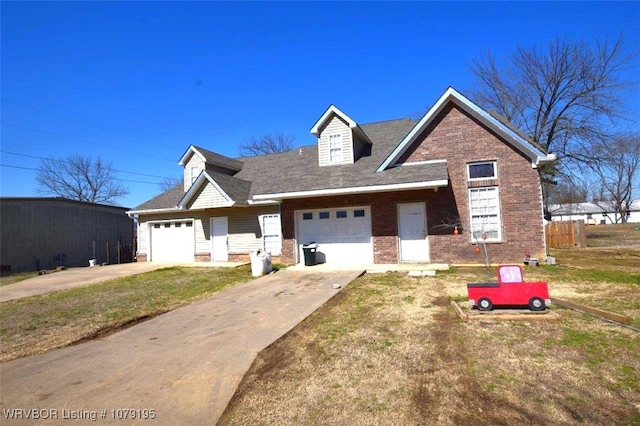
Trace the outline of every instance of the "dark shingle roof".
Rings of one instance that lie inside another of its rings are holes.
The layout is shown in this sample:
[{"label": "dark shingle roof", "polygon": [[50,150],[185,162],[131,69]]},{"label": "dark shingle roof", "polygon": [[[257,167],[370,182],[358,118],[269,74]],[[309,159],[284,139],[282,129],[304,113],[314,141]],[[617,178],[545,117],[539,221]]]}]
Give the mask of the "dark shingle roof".
[{"label": "dark shingle roof", "polygon": [[205,171],[206,174],[217,183],[220,188],[233,200],[241,204],[245,204],[248,199],[252,183],[248,181],[235,177],[211,171]]},{"label": "dark shingle roof", "polygon": [[197,146],[192,146],[205,157],[205,162],[208,164],[225,168],[229,170],[237,171],[241,170],[243,166],[242,162],[211,151],[205,149]]},{"label": "dark shingle roof", "polygon": [[245,158],[243,170],[235,176],[252,182],[251,195],[331,189],[407,183],[443,179],[447,179],[446,164],[429,164],[394,168],[376,173],[376,169],[416,123],[407,119],[397,120],[361,125],[362,129],[372,142],[370,154],[361,157],[353,164],[319,167],[317,145],[306,146],[282,153],[256,157]]},{"label": "dark shingle roof", "polygon": [[160,209],[175,208],[184,195],[184,182],[182,179],[179,184],[176,185],[172,188],[160,194],[136,207],[132,210],[151,210]]},{"label": "dark shingle roof", "polygon": [[[361,125],[360,127],[372,143],[369,151],[362,156],[353,164],[327,166],[323,168],[319,166],[317,145],[305,146],[281,153],[242,158],[235,160],[243,167],[234,177],[210,171],[205,172],[235,201],[242,204],[255,195],[279,193],[387,185],[442,180],[448,179],[446,162],[390,168],[381,172],[375,172],[378,167],[417,123],[409,119],[401,119]],[[183,196],[182,186],[178,186],[133,209],[140,210],[175,207]],[[204,155],[211,152],[195,147]]]}]

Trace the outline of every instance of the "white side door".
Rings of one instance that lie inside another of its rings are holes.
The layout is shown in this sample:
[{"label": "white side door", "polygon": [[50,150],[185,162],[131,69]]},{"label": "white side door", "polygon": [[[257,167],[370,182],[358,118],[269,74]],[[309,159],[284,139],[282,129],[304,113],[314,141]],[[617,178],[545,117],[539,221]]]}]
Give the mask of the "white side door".
[{"label": "white side door", "polygon": [[424,203],[398,204],[398,232],[400,243],[400,253],[401,261],[406,262],[429,262],[429,245],[427,235],[426,207]]},{"label": "white side door", "polygon": [[211,261],[228,261],[228,217],[213,217],[211,220],[210,232],[212,249],[211,247]]}]

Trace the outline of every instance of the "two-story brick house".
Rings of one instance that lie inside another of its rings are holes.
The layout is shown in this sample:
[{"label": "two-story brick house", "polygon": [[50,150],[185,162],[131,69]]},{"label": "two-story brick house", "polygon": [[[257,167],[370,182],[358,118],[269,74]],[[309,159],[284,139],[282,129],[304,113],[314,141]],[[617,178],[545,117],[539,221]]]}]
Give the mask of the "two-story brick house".
[{"label": "two-story brick house", "polygon": [[420,121],[402,119],[361,125],[334,106],[330,106],[314,124],[310,132],[317,137],[318,143],[278,154],[232,159],[191,145],[178,164],[184,167],[184,183],[135,208],[130,214],[139,216],[139,260],[161,260],[204,261],[246,258],[251,250],[264,249],[288,263],[299,263],[302,258],[302,245],[313,241],[319,244],[320,257],[327,262],[397,263],[408,262],[468,263],[482,261],[473,250],[478,241],[488,242],[494,262],[519,261],[526,251],[541,258],[545,257],[542,196],[537,166],[556,160],[508,124],[483,110],[450,87]]}]

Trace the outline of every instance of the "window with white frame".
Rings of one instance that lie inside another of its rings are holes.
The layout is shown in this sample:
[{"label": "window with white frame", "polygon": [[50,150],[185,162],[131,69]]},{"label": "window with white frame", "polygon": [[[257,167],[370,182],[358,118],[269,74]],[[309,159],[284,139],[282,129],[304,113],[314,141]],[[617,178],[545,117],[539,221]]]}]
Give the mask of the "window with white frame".
[{"label": "window with white frame", "polygon": [[337,163],[342,162],[343,158],[342,143],[342,134],[330,134],[329,137],[329,163]]},{"label": "window with white frame", "polygon": [[467,165],[468,173],[468,180],[472,181],[489,179],[493,179],[497,178],[497,172],[496,161],[488,161],[482,162],[471,163]]},{"label": "window with white frame", "polygon": [[197,166],[191,166],[191,184],[193,184],[199,175],[200,171],[200,168]]},{"label": "window with white frame", "polygon": [[470,223],[471,235],[472,242],[483,242],[481,241],[492,242],[501,241],[501,226],[499,194],[498,187],[479,187],[479,188],[469,188]]},{"label": "window with white frame", "polygon": [[261,220],[262,236],[263,250],[268,253],[275,256],[281,254],[281,248],[282,244],[281,239],[281,233],[280,214],[272,214],[270,215],[262,215]]}]

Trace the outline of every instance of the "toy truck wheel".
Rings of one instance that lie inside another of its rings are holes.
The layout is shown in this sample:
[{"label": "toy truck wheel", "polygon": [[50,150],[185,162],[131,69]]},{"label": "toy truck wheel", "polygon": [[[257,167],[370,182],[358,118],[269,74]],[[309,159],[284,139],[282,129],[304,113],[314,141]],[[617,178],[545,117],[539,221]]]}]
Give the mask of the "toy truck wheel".
[{"label": "toy truck wheel", "polygon": [[544,311],[545,309],[545,304],[544,300],[539,297],[534,297],[530,299],[529,304],[529,309],[532,311]]},{"label": "toy truck wheel", "polygon": [[482,311],[491,311],[493,307],[493,304],[489,298],[483,297],[478,300],[478,309]]}]

